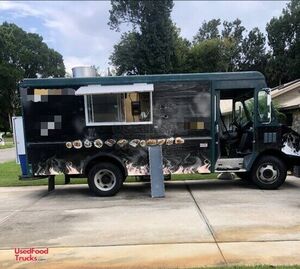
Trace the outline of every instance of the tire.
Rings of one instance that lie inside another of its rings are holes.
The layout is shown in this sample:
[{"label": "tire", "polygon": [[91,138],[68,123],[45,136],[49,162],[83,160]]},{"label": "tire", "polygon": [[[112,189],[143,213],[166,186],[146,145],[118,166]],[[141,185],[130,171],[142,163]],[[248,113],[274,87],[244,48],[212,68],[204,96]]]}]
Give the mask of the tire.
[{"label": "tire", "polygon": [[247,181],[251,181],[251,177],[250,172],[236,172],[235,174],[241,179]]},{"label": "tire", "polygon": [[124,176],[119,167],[111,163],[101,163],[92,167],[88,174],[88,183],[90,190],[98,196],[106,197],[107,196],[112,196],[118,193],[123,184]]},{"label": "tire", "polygon": [[287,174],[287,170],[286,166],[283,161],[276,157],[267,155],[266,156],[262,156],[253,166],[250,174],[253,182],[255,184],[260,188],[263,189],[276,189],[282,185],[285,182]]}]

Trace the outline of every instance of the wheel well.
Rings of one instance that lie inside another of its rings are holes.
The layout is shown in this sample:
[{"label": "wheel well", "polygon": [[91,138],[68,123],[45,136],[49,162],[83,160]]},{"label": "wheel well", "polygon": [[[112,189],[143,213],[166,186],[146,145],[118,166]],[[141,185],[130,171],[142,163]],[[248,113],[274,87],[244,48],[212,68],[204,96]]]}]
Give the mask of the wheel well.
[{"label": "wheel well", "polygon": [[103,162],[108,162],[113,164],[119,167],[122,173],[123,173],[124,179],[127,175],[127,171],[125,166],[120,159],[119,161],[118,159],[111,156],[103,155],[104,156],[99,156],[87,161],[87,162],[84,169],[84,174],[87,175],[92,167],[96,164]]},{"label": "wheel well", "polygon": [[266,150],[260,153],[257,157],[254,163],[253,164],[263,156],[269,155],[274,156],[278,158],[283,161],[287,168],[289,169],[293,166],[289,164],[287,156],[285,154],[278,150],[273,149],[269,149],[267,150]]}]

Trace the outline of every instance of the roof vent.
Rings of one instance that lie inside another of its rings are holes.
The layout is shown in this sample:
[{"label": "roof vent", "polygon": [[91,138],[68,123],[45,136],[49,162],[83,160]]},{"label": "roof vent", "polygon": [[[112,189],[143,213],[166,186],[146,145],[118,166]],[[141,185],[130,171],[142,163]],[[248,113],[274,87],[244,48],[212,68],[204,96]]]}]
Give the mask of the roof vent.
[{"label": "roof vent", "polygon": [[77,78],[84,77],[96,77],[97,75],[96,68],[92,66],[81,66],[77,67],[73,67],[72,69],[73,77]]}]

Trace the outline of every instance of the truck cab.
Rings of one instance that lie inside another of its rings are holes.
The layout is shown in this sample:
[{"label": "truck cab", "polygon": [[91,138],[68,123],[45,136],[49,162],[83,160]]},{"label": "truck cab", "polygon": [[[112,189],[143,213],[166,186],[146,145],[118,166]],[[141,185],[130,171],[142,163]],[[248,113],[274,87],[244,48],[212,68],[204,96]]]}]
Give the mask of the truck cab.
[{"label": "truck cab", "polygon": [[300,150],[299,145],[299,136],[296,132],[280,123],[278,119],[278,111],[272,102],[270,89],[263,87],[261,88],[257,87],[250,89],[229,89],[217,90],[215,95],[216,101],[216,120],[215,124],[216,132],[216,144],[217,160],[215,170],[217,172],[225,171],[230,172],[234,172],[243,179],[251,180],[260,187],[266,189],[272,189],[277,188],[285,181],[288,170],[293,170],[293,167],[299,165]]}]

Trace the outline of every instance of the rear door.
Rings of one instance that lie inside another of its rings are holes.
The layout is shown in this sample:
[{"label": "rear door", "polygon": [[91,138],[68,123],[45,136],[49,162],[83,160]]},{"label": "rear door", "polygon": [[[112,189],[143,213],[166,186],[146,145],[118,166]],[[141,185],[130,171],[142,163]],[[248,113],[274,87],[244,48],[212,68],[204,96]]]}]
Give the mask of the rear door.
[{"label": "rear door", "polygon": [[23,124],[23,118],[21,117],[13,117],[12,120],[13,124],[13,128],[14,138],[16,150],[16,162],[21,165],[22,173],[22,175],[27,175],[27,162],[25,144],[25,140]]}]

